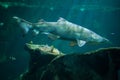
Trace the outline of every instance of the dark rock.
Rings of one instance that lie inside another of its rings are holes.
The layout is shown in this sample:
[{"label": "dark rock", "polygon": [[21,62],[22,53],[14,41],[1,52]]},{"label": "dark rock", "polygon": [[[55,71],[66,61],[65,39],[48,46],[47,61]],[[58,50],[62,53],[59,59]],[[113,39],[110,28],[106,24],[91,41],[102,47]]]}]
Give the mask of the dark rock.
[{"label": "dark rock", "polygon": [[[48,52],[44,52],[39,49],[38,44],[36,49],[36,47],[32,48],[27,46],[27,50],[28,50],[31,56],[30,63],[30,67],[28,71],[29,72],[24,73],[22,77],[22,80],[118,80],[118,72],[117,72],[120,68],[120,48],[109,48],[97,50],[98,51],[89,52],[82,54],[74,54],[64,55],[59,54],[55,55],[51,53],[51,54],[46,53]],[[33,44],[29,45],[32,46]],[[36,46],[35,44],[34,46]]]},{"label": "dark rock", "polygon": [[39,80],[41,73],[45,70],[47,66],[54,58],[64,55],[62,52],[58,52],[60,51],[56,49],[52,46],[44,45],[38,45],[30,44],[26,44],[25,49],[30,53],[30,57],[29,66],[28,72],[24,73],[21,77],[20,80],[22,79],[23,80]]}]

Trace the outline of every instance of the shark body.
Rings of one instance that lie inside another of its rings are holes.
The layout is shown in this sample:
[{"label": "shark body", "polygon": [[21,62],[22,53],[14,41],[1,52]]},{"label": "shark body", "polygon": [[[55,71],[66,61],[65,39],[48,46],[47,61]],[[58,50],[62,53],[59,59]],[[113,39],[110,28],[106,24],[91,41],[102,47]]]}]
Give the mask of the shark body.
[{"label": "shark body", "polygon": [[29,30],[32,30],[36,33],[34,34],[38,34],[40,33],[45,34],[52,37],[71,41],[76,41],[79,47],[81,47],[85,45],[87,43],[104,43],[109,42],[109,40],[103,37],[88,29],[79,25],[72,23],[68,21],[63,18],[58,19],[58,21],[56,22],[47,22],[43,20],[41,20],[37,23],[31,23],[25,20],[18,17],[14,17],[12,18],[16,19],[19,24],[20,24],[21,28],[23,28],[26,34]]}]

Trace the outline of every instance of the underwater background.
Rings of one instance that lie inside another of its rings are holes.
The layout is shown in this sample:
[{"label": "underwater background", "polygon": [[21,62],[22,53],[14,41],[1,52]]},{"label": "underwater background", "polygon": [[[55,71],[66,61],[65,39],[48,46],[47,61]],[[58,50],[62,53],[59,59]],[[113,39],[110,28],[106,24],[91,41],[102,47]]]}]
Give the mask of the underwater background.
[{"label": "underwater background", "polygon": [[[51,46],[52,45],[57,48],[64,53],[68,54],[72,53],[76,53],[78,52],[82,54],[82,53],[95,50],[100,48],[111,47],[120,47],[120,0],[0,0],[0,80],[15,80],[21,73],[25,72],[28,66],[29,62],[29,54],[24,50],[25,43],[28,43],[32,41],[36,44],[46,44]],[[111,44],[89,45],[84,45],[86,46],[80,47],[76,46],[72,47],[69,45],[69,41],[57,40],[54,41],[49,39],[47,36],[41,34],[37,36],[35,36],[30,33],[23,37],[22,34],[21,29],[17,24],[12,18],[13,16],[17,16],[31,22],[38,22],[38,20],[43,19],[47,21],[56,21],[61,17],[62,17],[69,21],[87,28],[95,32],[100,35],[105,37],[110,40],[113,43]]]}]

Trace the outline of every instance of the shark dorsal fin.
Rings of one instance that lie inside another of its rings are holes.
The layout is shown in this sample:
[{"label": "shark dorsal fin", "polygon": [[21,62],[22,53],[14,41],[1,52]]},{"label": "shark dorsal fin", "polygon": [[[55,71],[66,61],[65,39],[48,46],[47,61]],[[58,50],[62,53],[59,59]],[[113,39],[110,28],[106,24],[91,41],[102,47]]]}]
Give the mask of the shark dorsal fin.
[{"label": "shark dorsal fin", "polygon": [[38,24],[39,23],[47,22],[43,19],[39,19],[41,20],[38,20]]},{"label": "shark dorsal fin", "polygon": [[61,22],[66,21],[64,18],[60,17],[59,18],[57,22]]}]

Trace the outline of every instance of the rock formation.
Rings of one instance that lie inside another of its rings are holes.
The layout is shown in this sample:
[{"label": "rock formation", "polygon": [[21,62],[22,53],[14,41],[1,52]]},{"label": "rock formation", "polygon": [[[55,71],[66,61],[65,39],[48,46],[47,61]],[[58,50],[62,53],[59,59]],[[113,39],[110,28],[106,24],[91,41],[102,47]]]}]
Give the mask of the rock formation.
[{"label": "rock formation", "polygon": [[114,47],[115,48],[110,48],[100,49],[95,51],[89,52],[82,54],[75,53],[66,55],[61,52],[58,50],[56,48],[45,45],[44,45],[26,44],[26,45],[25,49],[29,52],[31,57],[30,59],[30,63],[28,71],[21,76],[21,80],[118,80],[118,71],[120,68],[120,48]]}]

